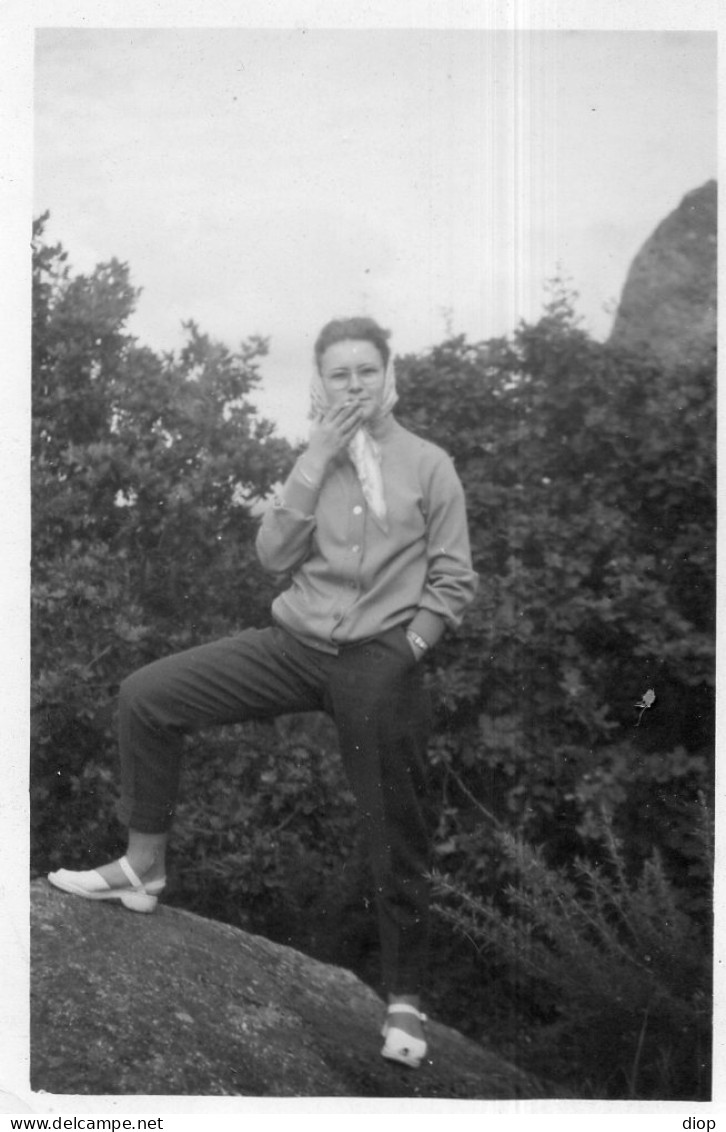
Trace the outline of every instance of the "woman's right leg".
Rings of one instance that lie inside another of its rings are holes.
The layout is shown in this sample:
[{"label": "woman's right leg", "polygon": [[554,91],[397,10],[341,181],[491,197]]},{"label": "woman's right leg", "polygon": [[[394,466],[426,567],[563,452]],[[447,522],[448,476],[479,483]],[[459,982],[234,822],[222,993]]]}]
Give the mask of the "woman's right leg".
[{"label": "woman's right leg", "polygon": [[[262,630],[251,630],[165,658],[136,671],[121,684],[119,700],[119,743],[121,763],[121,796],[118,808],[119,818],[130,829],[126,858],[136,874],[145,882],[162,878],[165,872],[165,852],[178,794],[183,743],[185,734],[213,724],[226,724],[270,717],[287,712],[322,710],[324,674],[314,651],[301,645],[278,627]],[[117,860],[97,870],[113,888],[128,883]]]}]

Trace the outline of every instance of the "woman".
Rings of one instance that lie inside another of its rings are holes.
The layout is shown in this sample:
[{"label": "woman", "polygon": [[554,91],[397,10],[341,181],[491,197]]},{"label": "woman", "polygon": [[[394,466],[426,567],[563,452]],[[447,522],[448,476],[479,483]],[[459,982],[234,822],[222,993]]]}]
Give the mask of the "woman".
[{"label": "woman", "polygon": [[256,549],[263,567],[274,574],[291,574],[291,584],[272,602],[273,627],[241,633],[152,663],[122,682],[118,715],[123,786],[118,814],[130,830],[125,857],[93,871],[50,873],[54,885],[89,899],[117,899],[134,911],[153,911],[165,882],[165,852],[177,795],[183,734],[203,726],[266,718],[288,712],[327,711],[337,723],[342,757],[359,805],[374,877],[388,1011],[383,1027],[383,1056],[416,1069],[427,1052],[420,1003],[428,931],[426,772],[429,707],[419,662],[448,626],[457,626],[478,582],[471,565],[463,491],[450,459],[441,449],[405,430],[391,414],[397,398],[387,333],[368,317],[327,323],[316,341],[312,396],[313,424],[307,448],[261,520]]}]

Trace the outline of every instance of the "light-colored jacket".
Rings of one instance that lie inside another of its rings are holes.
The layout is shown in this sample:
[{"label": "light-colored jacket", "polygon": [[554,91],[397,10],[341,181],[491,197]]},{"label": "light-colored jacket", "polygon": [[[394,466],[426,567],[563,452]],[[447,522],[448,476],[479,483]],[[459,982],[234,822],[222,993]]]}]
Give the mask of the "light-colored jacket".
[{"label": "light-colored jacket", "polygon": [[310,488],[307,512],[284,505],[285,490],[269,504],[258,531],[256,549],[263,568],[275,574],[292,573],[291,585],[273,601],[273,618],[301,640],[327,651],[337,651],[338,646],[374,637],[416,618],[416,629],[425,637],[439,638],[442,623],[457,627],[476,592],[478,580],[472,566],[463,488],[449,456],[437,446],[407,431],[392,416],[383,437],[379,437],[389,530],[385,534],[369,514],[354,467],[344,456],[329,472],[318,492]]}]

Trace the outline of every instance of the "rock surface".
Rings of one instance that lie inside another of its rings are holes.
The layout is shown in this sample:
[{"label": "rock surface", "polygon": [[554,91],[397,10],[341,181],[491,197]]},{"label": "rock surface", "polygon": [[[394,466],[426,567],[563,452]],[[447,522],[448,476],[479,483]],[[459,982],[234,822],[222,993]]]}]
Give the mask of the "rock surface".
[{"label": "rock surface", "polygon": [[446,1026],[428,1023],[429,1060],[415,1072],[380,1057],[382,1003],[374,992],[348,971],[315,961],[292,949],[190,913],[162,906],[151,916],[129,913],[119,905],[85,901],[55,890],[43,879],[31,884],[31,1087],[51,1094],[288,1097],[323,1096],[485,1099],[524,1099],[548,1096],[542,1084]]},{"label": "rock surface", "polygon": [[635,351],[648,353],[667,366],[677,364],[696,365],[715,349],[717,334],[717,182],[711,181],[686,195],[678,207],[660,223],[635,257],[628,274],[610,337],[611,344]]}]

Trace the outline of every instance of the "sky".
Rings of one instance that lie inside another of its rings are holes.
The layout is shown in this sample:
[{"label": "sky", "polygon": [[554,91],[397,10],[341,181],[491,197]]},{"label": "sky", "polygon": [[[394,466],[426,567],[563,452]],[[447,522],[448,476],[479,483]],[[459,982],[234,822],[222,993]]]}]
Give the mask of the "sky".
[{"label": "sky", "polygon": [[598,339],[607,336],[629,265],[643,242],[685,194],[716,175],[716,34],[707,31],[456,28],[330,28],[301,25],[286,27],[42,27],[35,33],[33,214],[50,210],[48,237],[62,242],[78,272],[114,257],[129,264],[133,284],[143,290],[128,330],[156,351],[180,347],[187,318],[233,349],[253,333],[271,340],[256,403],[292,439],[305,436],[312,344],[319,329],[330,317],[367,312],[391,330],[396,353],[425,350],[455,332],[476,341],[511,332],[521,318],[537,318],[547,298],[547,283],[560,274],[573,287],[584,326]]}]

